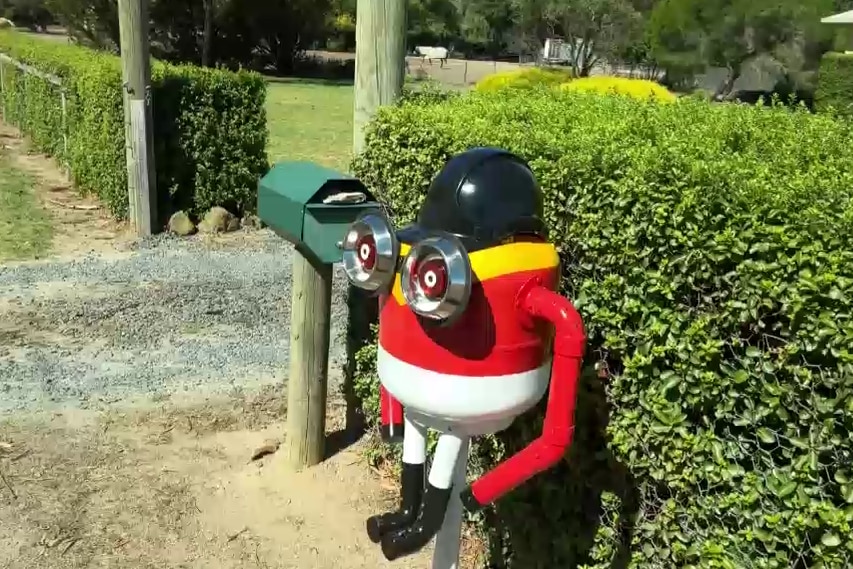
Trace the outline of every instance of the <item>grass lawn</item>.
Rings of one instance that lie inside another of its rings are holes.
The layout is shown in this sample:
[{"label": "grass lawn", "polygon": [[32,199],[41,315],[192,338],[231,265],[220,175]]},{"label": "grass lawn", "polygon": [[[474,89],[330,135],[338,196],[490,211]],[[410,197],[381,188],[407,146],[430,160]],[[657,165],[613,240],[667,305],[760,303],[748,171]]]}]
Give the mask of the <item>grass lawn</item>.
[{"label": "grass lawn", "polygon": [[28,175],[12,167],[4,157],[0,154],[0,237],[0,261],[37,258],[46,252],[51,244],[52,232],[49,216],[40,206],[33,192],[34,180]]},{"label": "grass lawn", "polygon": [[310,160],[341,171],[347,171],[350,162],[352,142],[353,85],[318,81],[295,80],[272,80],[268,85],[267,108],[270,137],[268,150],[271,161],[276,162],[283,160]]}]

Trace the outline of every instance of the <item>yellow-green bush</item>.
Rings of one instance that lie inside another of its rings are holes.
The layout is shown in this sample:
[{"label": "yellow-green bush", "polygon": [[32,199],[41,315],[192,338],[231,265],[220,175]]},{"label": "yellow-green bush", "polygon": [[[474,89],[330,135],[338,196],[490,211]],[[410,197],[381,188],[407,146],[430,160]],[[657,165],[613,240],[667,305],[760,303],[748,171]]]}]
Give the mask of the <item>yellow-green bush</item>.
[{"label": "yellow-green bush", "polygon": [[[853,270],[853,125],[826,115],[757,106],[711,104],[688,97],[675,104],[653,105],[627,97],[596,97],[542,89],[534,92],[473,93],[443,102],[415,101],[381,111],[367,133],[366,148],[356,163],[357,175],[383,199],[397,227],[414,219],[431,180],[451,155],[480,144],[507,148],[528,161],[542,186],[546,220],[563,259],[562,292],[574,301],[585,320],[588,336],[587,367],[600,360],[610,377],[585,374],[579,388],[574,444],[559,467],[532,479],[484,512],[493,566],[526,569],[631,567],[638,569],[848,569],[853,563]],[[518,450],[542,432],[542,405],[497,436],[477,439],[472,451],[472,476]],[[357,354],[356,385],[369,402],[368,416],[377,417],[375,347],[371,342]]]},{"label": "yellow-green bush", "polygon": [[[196,215],[216,204],[238,211],[254,207],[257,180],[267,169],[266,142],[265,83],[261,75],[245,72],[236,73],[154,62],[152,69],[155,162],[157,171],[158,203],[162,217],[174,209],[185,209]],[[14,32],[0,32],[0,51],[41,71],[60,77],[66,93],[67,117],[63,126],[62,104],[58,87],[4,63],[0,112],[30,137],[36,148],[70,165],[73,181],[81,192],[97,195],[116,217],[126,216],[128,204],[121,66],[118,57],[84,48],[39,40]]]},{"label": "yellow-green bush", "polygon": [[572,78],[571,70],[551,68],[530,67],[491,74],[478,81],[474,89],[481,92],[490,92],[509,88],[516,89],[530,89],[542,86],[546,87],[557,86]]},{"label": "yellow-green bush", "polygon": [[676,96],[664,87],[652,81],[639,79],[605,76],[595,76],[576,79],[559,86],[561,90],[569,92],[587,92],[623,95],[645,100],[652,99],[661,102],[670,102],[676,100]]}]

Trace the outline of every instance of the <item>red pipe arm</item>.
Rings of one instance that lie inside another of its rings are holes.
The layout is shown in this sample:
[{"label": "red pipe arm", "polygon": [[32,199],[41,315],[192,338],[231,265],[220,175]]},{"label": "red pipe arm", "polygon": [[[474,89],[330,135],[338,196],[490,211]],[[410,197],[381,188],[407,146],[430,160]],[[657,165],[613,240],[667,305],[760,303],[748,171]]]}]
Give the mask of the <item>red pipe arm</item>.
[{"label": "red pipe arm", "polygon": [[577,382],[585,349],[586,338],[581,317],[569,300],[532,281],[523,287],[517,300],[523,318],[533,317],[552,323],[555,328],[553,362],[548,399],[542,433],[536,440],[483,475],[463,492],[462,499],[468,510],[475,511],[493,502],[537,474],[555,465],[564,455],[571,443],[573,437]]},{"label": "red pipe arm", "polygon": [[386,442],[401,442],[403,437],[404,425],[402,404],[397,400],[380,384],[380,407],[381,429],[382,439]]}]

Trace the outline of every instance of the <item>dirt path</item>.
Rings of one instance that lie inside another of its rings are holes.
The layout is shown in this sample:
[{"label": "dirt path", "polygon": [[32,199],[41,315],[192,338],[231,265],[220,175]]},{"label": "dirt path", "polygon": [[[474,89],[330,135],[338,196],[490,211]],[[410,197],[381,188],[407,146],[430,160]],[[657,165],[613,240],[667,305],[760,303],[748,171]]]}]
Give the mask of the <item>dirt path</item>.
[{"label": "dirt path", "polygon": [[[90,201],[77,197],[50,160],[29,154],[12,129],[0,126],[0,138],[18,167],[38,178],[37,195],[54,220],[56,232],[52,254],[43,260],[0,265],[0,569],[55,569],[95,567],[130,569],[169,568],[344,569],[429,566],[429,550],[390,565],[365,535],[364,518],[390,506],[395,493],[363,463],[364,441],[299,474],[288,471],[279,452],[251,462],[252,451],[269,441],[282,441],[289,316],[288,247],[263,232],[233,234],[211,239],[158,239],[139,243]],[[341,429],[341,404],[332,397],[328,430]],[[335,313],[334,322],[345,323],[345,313]],[[336,296],[335,309],[346,304]]]},{"label": "dirt path", "polygon": [[68,258],[87,253],[113,253],[127,250],[134,239],[126,224],[114,222],[94,199],[82,198],[75,193],[66,175],[60,171],[53,160],[41,154],[29,153],[27,144],[19,135],[18,130],[0,122],[0,146],[7,150],[17,168],[32,175],[37,181],[36,191],[37,197],[54,221],[55,231],[53,243],[53,257]]},{"label": "dirt path", "polygon": [[[391,494],[384,490],[363,464],[361,444],[339,453],[318,467],[297,474],[287,469],[279,453],[252,462],[252,452],[268,442],[281,440],[277,393],[269,391],[249,397],[242,396],[129,408],[116,407],[100,413],[72,410],[52,415],[13,416],[0,422],[0,567],[11,569],[56,569],[89,567],[152,568],[321,568],[428,567],[426,554],[395,565],[386,562],[362,530],[365,517],[389,505]],[[341,425],[333,416],[331,429]]]}]

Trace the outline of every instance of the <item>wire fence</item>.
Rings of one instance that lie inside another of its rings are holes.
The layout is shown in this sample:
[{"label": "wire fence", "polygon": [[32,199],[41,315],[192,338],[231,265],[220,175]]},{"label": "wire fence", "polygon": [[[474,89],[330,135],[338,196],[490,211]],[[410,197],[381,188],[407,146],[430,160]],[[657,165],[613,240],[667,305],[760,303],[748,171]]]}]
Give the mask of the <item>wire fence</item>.
[{"label": "wire fence", "polygon": [[56,154],[61,166],[65,169],[66,174],[70,175],[68,124],[68,93],[60,77],[42,71],[32,66],[17,60],[0,51],[0,118],[6,123],[16,127],[26,134],[32,134],[33,126],[33,113],[29,112],[28,106],[32,104],[29,81],[38,80],[54,89],[59,110],[62,147]]},{"label": "wire fence", "polygon": [[[407,76],[417,80],[431,79],[449,87],[468,88],[488,75],[547,64],[538,54],[526,54],[512,60],[467,59],[450,57],[443,60],[426,58],[421,56],[407,55],[405,59],[405,68]],[[606,75],[657,80],[662,78],[663,72],[657,68],[613,62],[600,62],[591,71],[591,75]],[[353,63],[354,54],[319,50],[308,50],[307,55],[321,62],[334,62],[343,67]],[[566,64],[566,69],[572,68]]]}]

